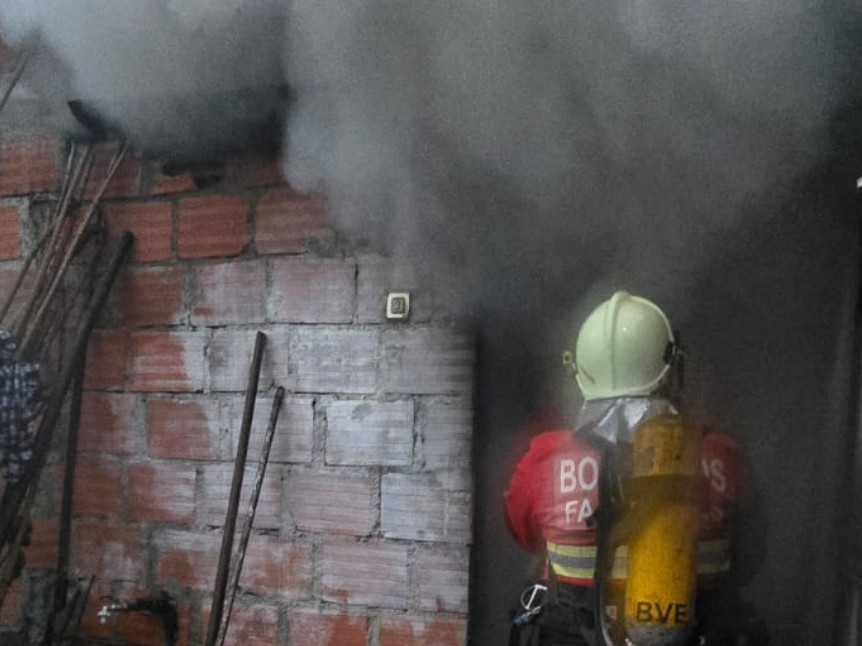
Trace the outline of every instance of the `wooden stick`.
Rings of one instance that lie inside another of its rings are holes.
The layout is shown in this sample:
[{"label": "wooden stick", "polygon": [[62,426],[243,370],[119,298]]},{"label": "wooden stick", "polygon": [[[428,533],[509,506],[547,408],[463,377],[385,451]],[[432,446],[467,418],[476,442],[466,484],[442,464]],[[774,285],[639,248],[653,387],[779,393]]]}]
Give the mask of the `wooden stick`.
[{"label": "wooden stick", "polygon": [[212,604],[205,646],[214,646],[222,617],[227,579],[231,558],[246,458],[263,355],[267,337],[259,330],[256,335],[253,357],[249,373],[243,416],[227,510]]},{"label": "wooden stick", "polygon": [[216,642],[217,646],[223,646],[230,620],[231,613],[236,593],[239,586],[239,580],[262,487],[279,414],[285,394],[285,389],[279,385],[274,396],[269,421],[263,443],[254,485],[240,535],[236,557],[231,567],[231,574],[226,603]]},{"label": "wooden stick", "polygon": [[[50,269],[55,266],[58,257],[63,255],[62,250],[66,246],[59,244],[61,236],[68,237],[63,231],[68,231],[66,215],[70,202],[69,197],[76,188],[76,184],[80,181],[82,168],[90,154],[89,146],[86,146],[72,177],[68,181],[64,180],[63,191],[58,201],[57,207],[52,217],[51,238],[36,275],[33,292],[30,296],[26,305],[23,309],[14,331],[16,336],[20,337],[23,333],[34,308],[43,292],[41,288],[44,280]],[[67,171],[71,168],[72,158],[77,149],[74,144],[70,149],[70,154],[67,163]],[[19,273],[19,279],[23,281],[23,276]]]},{"label": "wooden stick", "polygon": [[69,246],[61,264],[48,289],[40,307],[30,325],[29,329],[22,342],[20,350],[20,357],[26,357],[35,334],[59,284],[77,250],[90,223],[103,194],[120,165],[128,148],[127,144],[123,142],[115,155],[103,181],[92,201],[86,214],[80,223]]}]

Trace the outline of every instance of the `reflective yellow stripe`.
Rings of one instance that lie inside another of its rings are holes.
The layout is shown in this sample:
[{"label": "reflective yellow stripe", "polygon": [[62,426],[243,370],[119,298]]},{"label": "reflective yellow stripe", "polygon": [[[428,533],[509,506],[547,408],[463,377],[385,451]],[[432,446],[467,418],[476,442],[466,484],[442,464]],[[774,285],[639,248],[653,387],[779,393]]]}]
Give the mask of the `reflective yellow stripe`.
[{"label": "reflective yellow stripe", "polygon": [[728,539],[714,539],[716,540],[702,541],[698,542],[697,559],[697,574],[702,575],[722,574],[730,571],[730,543]]},{"label": "reflective yellow stripe", "polygon": [[597,550],[595,546],[564,545],[546,541],[548,557],[554,572],[558,576],[581,579],[592,579],[594,575]]},{"label": "reflective yellow stripe", "polygon": [[[554,571],[557,575],[571,578],[590,579],[594,576],[597,551],[596,546],[565,545],[547,541],[548,556]],[[726,539],[699,541],[697,551],[697,575],[723,574],[730,570],[730,542]],[[628,550],[626,545],[621,545],[615,552],[611,577],[616,580],[627,579]]]}]

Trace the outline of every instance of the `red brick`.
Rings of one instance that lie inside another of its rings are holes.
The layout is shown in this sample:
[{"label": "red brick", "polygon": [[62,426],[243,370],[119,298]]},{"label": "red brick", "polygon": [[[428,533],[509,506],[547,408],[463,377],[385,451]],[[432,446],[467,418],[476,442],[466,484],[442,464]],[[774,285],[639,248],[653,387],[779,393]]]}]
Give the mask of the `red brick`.
[{"label": "red brick", "polygon": [[235,158],[233,165],[234,179],[237,185],[244,188],[256,188],[283,184],[285,180],[282,175],[280,164],[280,159],[276,156],[258,156],[244,156]]},{"label": "red brick", "polygon": [[19,621],[21,608],[21,581],[20,578],[12,583],[7,593],[0,615],[0,627],[5,627],[10,628],[16,625]]},{"label": "red brick", "polygon": [[151,202],[123,203],[112,203],[105,205],[104,211],[108,233],[113,237],[117,237],[124,231],[131,231],[135,236],[135,243],[132,250],[132,260],[139,262],[165,261],[172,257],[173,218],[172,214],[173,206],[170,202],[153,201]]},{"label": "red brick", "polygon": [[467,621],[466,617],[435,617],[431,618],[403,615],[384,614],[381,618],[379,633],[379,646],[462,646],[466,643]]},{"label": "red brick", "polygon": [[189,172],[185,172],[173,175],[169,175],[156,168],[153,173],[152,186],[152,193],[155,195],[161,195],[181,193],[192,191],[198,189],[193,175]]},{"label": "red brick", "polygon": [[266,265],[262,260],[244,262],[222,263],[195,267],[196,290],[191,305],[191,323],[196,326],[216,326],[238,324],[254,324],[263,323],[266,317],[265,304],[265,296],[267,288]]},{"label": "red brick", "polygon": [[[114,175],[103,194],[102,199],[133,197],[138,196],[141,174],[141,159],[133,150],[128,150]],[[116,144],[103,144],[94,149],[92,166],[83,193],[84,200],[92,200],[101,186],[118,149]]]},{"label": "red brick", "polygon": [[56,567],[58,542],[58,522],[56,517],[44,518],[31,517],[32,527],[30,545],[25,549],[26,567],[30,569],[52,569]]},{"label": "red brick", "polygon": [[94,575],[99,579],[111,581],[140,581],[143,577],[144,565],[141,550],[141,539],[137,527],[129,525],[118,525],[96,521],[78,522],[74,528],[73,535],[73,565],[81,574]]},{"label": "red brick", "polygon": [[91,335],[88,348],[85,381],[85,388],[89,390],[119,390],[124,387],[126,376],[126,367],[129,344],[129,335],[121,332],[96,332]]},{"label": "red brick", "polygon": [[146,464],[129,465],[129,505],[133,519],[145,521],[185,523],[193,521],[195,514],[195,494],[196,474],[194,468],[182,464],[150,462]]},{"label": "red brick", "polygon": [[179,267],[127,267],[113,292],[114,306],[119,316],[119,324],[126,327],[142,327],[162,325],[173,325],[181,322],[183,315],[182,290],[182,275]]},{"label": "red brick", "polygon": [[[235,603],[232,610],[229,626],[224,642],[224,646],[272,646],[278,643],[278,610],[275,606],[260,604],[251,605],[240,603]],[[206,633],[208,626],[210,614],[210,610],[208,606],[201,612],[201,630],[202,634]]]},{"label": "red brick", "polygon": [[366,646],[368,627],[368,618],[364,616],[324,610],[296,609],[289,612],[289,620],[290,642],[291,646]]},{"label": "red brick", "polygon": [[0,148],[0,195],[16,195],[52,191],[58,188],[59,178],[57,159],[57,140],[48,136],[33,137],[12,139],[4,142]]},{"label": "red brick", "polygon": [[408,545],[404,543],[364,543],[334,539],[323,543],[320,564],[320,579],[323,600],[358,605],[380,606],[394,608],[405,608],[407,603],[407,565]]},{"label": "red brick", "polygon": [[205,334],[190,332],[140,332],[132,334],[130,344],[130,357],[129,385],[132,390],[151,392],[192,392],[201,390],[204,382],[204,369]]},{"label": "red brick", "polygon": [[179,256],[183,258],[230,256],[239,255],[248,243],[249,238],[248,223],[249,205],[245,199],[233,196],[206,196],[182,199],[179,204]]},{"label": "red brick", "polygon": [[20,230],[19,219],[19,211],[17,207],[13,206],[0,206],[0,260],[16,259],[19,255]]},{"label": "red brick", "polygon": [[377,522],[377,514],[374,502],[377,479],[372,477],[348,475],[336,472],[328,473],[311,473],[301,471],[290,473],[286,482],[285,489],[288,509],[295,524],[301,530],[306,531],[363,536],[370,534]]},{"label": "red brick", "polygon": [[122,479],[122,467],[116,460],[105,457],[86,455],[79,455],[77,462],[74,481],[73,513],[77,516],[119,517],[122,507],[123,492]]},{"label": "red brick", "polygon": [[204,399],[185,400],[165,399],[149,399],[146,404],[147,416],[147,429],[150,455],[157,458],[192,459],[213,459],[219,457],[220,452],[219,447],[220,435],[218,405],[214,400]]},{"label": "red brick", "polygon": [[302,195],[289,188],[270,190],[257,202],[255,220],[255,246],[258,253],[266,254],[285,253],[298,253],[304,251],[308,242],[312,238],[330,234],[325,205],[321,197]]},{"label": "red brick", "polygon": [[[141,612],[123,612],[116,615],[114,621],[115,627],[114,632],[125,646],[162,646],[166,643],[162,618],[157,615]],[[174,601],[177,612],[177,630],[175,646],[188,646],[188,632],[190,617],[190,603],[184,600]],[[124,601],[130,601],[142,598],[151,598],[155,596],[155,591],[143,585],[123,585],[117,594],[117,598]]]},{"label": "red brick", "polygon": [[[233,476],[234,462],[205,465],[203,472],[203,477],[198,504],[198,521],[204,525],[219,526],[224,523]],[[278,529],[281,525],[281,470],[275,465],[269,465],[266,471],[257,507],[253,526],[257,528]],[[249,455],[249,462],[255,461],[245,469],[240,504],[240,508],[244,515],[256,475],[256,456]]]},{"label": "red brick", "polygon": [[188,531],[166,530],[156,537],[155,544],[157,553],[156,570],[157,581],[161,584],[178,584],[183,587],[211,590],[215,580],[221,536],[219,532],[197,533]]},{"label": "red brick", "polygon": [[136,452],[135,432],[137,424],[136,413],[137,401],[135,395],[108,393],[85,392],[82,401],[78,447],[78,451],[118,455],[130,455]]},{"label": "red brick", "polygon": [[312,580],[311,550],[309,546],[295,545],[273,536],[251,535],[240,580],[240,587],[260,596],[280,596],[292,599],[307,598],[311,594]]},{"label": "red brick", "polygon": [[355,295],[355,284],[356,266],[354,262],[337,259],[300,257],[273,259],[272,264],[272,281],[270,305],[270,316],[273,321],[295,323],[348,323],[352,321]]}]

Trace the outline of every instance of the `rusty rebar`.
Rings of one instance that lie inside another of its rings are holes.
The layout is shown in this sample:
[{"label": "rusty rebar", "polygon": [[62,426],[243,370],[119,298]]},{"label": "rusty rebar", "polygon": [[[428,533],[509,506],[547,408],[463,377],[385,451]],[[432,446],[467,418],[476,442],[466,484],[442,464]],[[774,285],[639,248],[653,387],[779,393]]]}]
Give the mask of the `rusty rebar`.
[{"label": "rusty rebar", "polygon": [[266,344],[266,336],[258,330],[255,339],[255,344],[248,378],[243,415],[238,443],[221,547],[205,646],[214,646],[219,631],[225,598],[226,586],[231,559],[243,478],[257,392],[264,349]]},{"label": "rusty rebar", "polygon": [[250,498],[246,515],[238,543],[236,556],[232,561],[230,580],[227,589],[227,596],[226,605],[220,625],[216,646],[223,646],[230,620],[231,613],[246,553],[267,467],[275,430],[286,390],[280,386],[276,390],[273,400],[268,424],[263,442],[254,484]]}]

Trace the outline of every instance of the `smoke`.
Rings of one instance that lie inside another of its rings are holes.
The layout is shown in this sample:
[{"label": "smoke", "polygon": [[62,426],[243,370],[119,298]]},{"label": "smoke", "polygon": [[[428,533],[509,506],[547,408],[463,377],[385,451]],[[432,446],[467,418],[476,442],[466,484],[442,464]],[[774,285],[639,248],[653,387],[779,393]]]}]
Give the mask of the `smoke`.
[{"label": "smoke", "polygon": [[[617,283],[650,275],[656,299],[690,291],[696,267],[712,254],[711,238],[737,228],[745,203],[816,164],[828,142],[825,134],[841,91],[841,62],[833,31],[843,18],[835,9],[800,0],[779,2],[650,0],[530,3],[520,0],[418,3],[389,0],[362,0],[348,4],[316,0],[145,1],[53,0],[38,3],[5,0],[0,5],[0,20],[10,41],[42,40],[69,68],[76,93],[142,143],[158,149],[208,147],[207,138],[247,137],[243,124],[265,118],[256,91],[287,83],[296,97],[288,113],[284,153],[286,175],[298,188],[324,191],[340,228],[388,247],[400,259],[395,282],[434,281],[457,309],[503,316],[525,302],[533,312],[554,293],[564,293],[569,307],[584,290],[573,286],[610,273]],[[508,298],[494,293],[502,277]]]},{"label": "smoke", "polygon": [[[265,120],[269,101],[261,104],[259,94],[282,84],[281,53],[284,32],[283,11],[277,2],[258,0],[233,0],[212,3],[208,0],[166,1],[117,0],[109,2],[95,0],[33,2],[0,2],[0,20],[6,40],[41,52],[43,46],[67,68],[74,94],[61,98],[82,100],[107,120],[109,126],[119,127],[140,145],[161,151],[173,148],[182,151],[211,149],[248,134],[250,124]],[[45,91],[67,91],[51,61],[36,55],[34,83]]]},{"label": "smoke", "polygon": [[743,202],[782,178],[791,178],[818,159],[836,94],[836,55],[825,13],[804,2],[577,2],[534,4],[521,1],[408,3],[366,0],[334,13],[331,4],[299,0],[291,5],[287,73],[298,97],[288,125],[286,172],[300,187],[325,189],[346,227],[391,236],[404,257],[426,258],[429,246],[446,261],[431,263],[435,270],[456,267],[451,277],[469,303],[482,296],[501,267],[515,303],[542,286],[507,265],[507,256],[542,264],[542,275],[614,270],[624,278],[649,272],[669,293],[678,292],[694,265],[708,255],[708,238],[737,225]]},{"label": "smoke", "polygon": [[[357,240],[384,246],[396,259],[392,286],[434,291],[458,313],[480,321],[487,336],[490,410],[480,417],[490,432],[510,433],[529,404],[511,405],[547,396],[575,320],[613,289],[626,288],[662,303],[691,344],[695,399],[735,420],[775,498],[787,501],[780,523],[804,523],[809,509],[825,509],[805,483],[817,474],[795,462],[832,444],[797,429],[824,423],[826,396],[807,401],[832,369],[849,263],[847,230],[833,203],[821,199],[810,182],[834,157],[833,117],[851,101],[848,82],[858,61],[849,58],[845,29],[860,20],[858,7],[805,0],[576,0],[536,2],[525,0],[352,0],[195,0],[0,0],[0,18],[6,38],[15,43],[40,41],[67,65],[76,92],[143,143],[159,148],[208,147],[208,138],[242,138],[258,104],[236,98],[236,91],[288,84],[292,92],[283,147],[285,176],[298,188],[325,192],[338,227]],[[496,478],[476,499],[490,511],[477,520],[479,536],[503,533]],[[789,601],[774,590],[763,596],[780,622],[805,615],[806,599]],[[780,531],[772,550],[794,564],[804,562],[803,539]],[[807,580],[803,573],[774,566],[771,574],[782,592]],[[492,634],[508,599],[493,598],[497,613],[478,623],[477,640]],[[795,464],[792,493],[778,491],[786,462]],[[503,462],[497,440],[487,443],[486,464]],[[235,97],[220,111],[212,107],[223,94]],[[779,443],[778,437],[800,439],[797,449]],[[834,473],[837,459],[831,454],[821,467]],[[760,433],[786,424],[785,436]],[[477,577],[495,569],[480,560]]]}]

